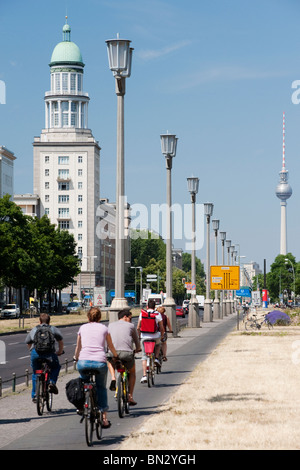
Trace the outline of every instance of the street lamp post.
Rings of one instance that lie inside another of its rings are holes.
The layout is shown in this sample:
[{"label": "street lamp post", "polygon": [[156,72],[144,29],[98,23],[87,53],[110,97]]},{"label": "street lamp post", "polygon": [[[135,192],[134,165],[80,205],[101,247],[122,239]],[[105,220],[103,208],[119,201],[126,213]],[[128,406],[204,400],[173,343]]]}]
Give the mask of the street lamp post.
[{"label": "street lamp post", "polygon": [[91,298],[92,298],[94,302],[94,296],[91,297],[91,268],[92,259],[96,259],[97,257],[98,256],[86,255],[88,256],[84,256],[84,258],[89,259],[89,273],[90,271],[89,280],[89,295],[90,305],[94,303],[91,301]]},{"label": "street lamp post", "polygon": [[[218,235],[219,225],[220,221],[218,219],[214,219],[213,221],[212,219],[212,227],[214,231],[215,235],[215,264],[217,267],[218,263]],[[219,291],[215,290],[215,295],[213,305],[213,318],[217,319],[221,318],[220,311],[220,302],[218,296],[218,292]]]},{"label": "street lamp post", "polygon": [[125,271],[124,266],[125,241],[124,232],[125,206],[124,163],[124,106],[125,86],[126,78],[130,77],[131,73],[132,54],[133,50],[130,46],[131,41],[118,38],[106,41],[109,61],[109,66],[115,78],[115,89],[117,97],[117,164],[116,187],[116,234],[115,247],[116,251],[115,258],[115,297],[112,302],[109,314],[109,320],[114,321],[118,320],[118,311],[129,308],[127,301],[124,295],[124,275]]},{"label": "street lamp post", "polygon": [[[231,308],[230,296],[230,292],[228,289],[226,292],[226,314],[228,315],[232,313]],[[228,267],[230,264],[230,252],[231,240],[226,240],[225,243],[227,250],[227,261]]]},{"label": "street lamp post", "polygon": [[290,259],[286,258],[285,259],[285,263],[286,265],[288,261],[291,264],[292,268],[293,275],[294,293],[294,305],[295,303],[296,298],[295,283],[295,274],[294,267]]},{"label": "street lamp post", "polygon": [[213,203],[204,203],[204,213],[206,217],[207,228],[206,253],[206,298],[204,303],[204,307],[203,322],[207,322],[212,321],[212,302],[210,298],[210,219],[213,213]]},{"label": "street lamp post", "polygon": [[[224,267],[225,261],[225,246],[226,232],[222,231],[219,232],[221,241],[222,249],[222,264]],[[222,289],[221,294],[221,306],[220,304],[221,310],[221,317],[222,319],[225,315],[226,317],[226,307],[224,295],[224,291]]]},{"label": "street lamp post", "polygon": [[166,298],[164,302],[164,306],[167,314],[170,320],[173,332],[173,336],[177,336],[176,313],[176,306],[173,298],[172,289],[172,282],[173,278],[172,273],[172,229],[171,206],[171,181],[172,159],[176,156],[177,142],[178,138],[174,135],[169,133],[160,135],[161,141],[161,147],[162,153],[165,157],[167,173],[167,217],[166,224],[167,228],[166,259]]},{"label": "street lamp post", "polygon": [[78,254],[79,261],[80,265],[79,280],[79,300],[80,304],[82,302],[81,287],[81,272],[82,262],[82,258],[83,254],[81,252],[79,253]]},{"label": "street lamp post", "polygon": [[[142,267],[140,266],[132,267],[132,266],[129,268],[134,269],[135,269],[135,287],[136,303],[137,305],[137,296],[136,283],[137,285],[136,280],[136,269],[140,269],[140,272],[142,272]],[[140,288],[140,304],[141,302],[141,286]]]},{"label": "street lamp post", "polygon": [[[234,294],[233,290],[230,290],[231,295],[230,297],[231,309],[231,313],[235,312],[234,311]],[[236,246],[232,245],[230,247],[230,251],[231,263],[229,264],[233,265],[233,259],[235,247]]]},{"label": "street lamp post", "polygon": [[[198,192],[199,182],[199,178],[195,177],[187,178],[188,186],[188,190],[191,194],[192,212],[192,245],[191,268],[191,278],[192,284],[196,286],[196,233],[195,210],[196,195]],[[188,327],[200,327],[199,307],[196,295],[196,288],[192,292],[189,306],[189,310]]]}]

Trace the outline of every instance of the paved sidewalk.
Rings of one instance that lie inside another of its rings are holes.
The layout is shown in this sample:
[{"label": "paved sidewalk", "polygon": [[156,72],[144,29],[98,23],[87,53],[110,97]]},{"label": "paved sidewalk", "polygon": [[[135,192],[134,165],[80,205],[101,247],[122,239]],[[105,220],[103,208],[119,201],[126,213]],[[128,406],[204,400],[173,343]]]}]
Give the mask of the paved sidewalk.
[{"label": "paved sidewalk", "polygon": [[[37,414],[36,407],[31,401],[31,392],[30,388],[26,390],[0,399],[0,448],[4,448],[8,446],[18,439],[37,429],[49,421],[49,415],[46,414],[40,418]],[[164,364],[164,370],[168,369],[169,362],[171,363],[171,356],[175,353],[177,349],[195,339],[207,336],[207,333],[214,331],[216,327],[224,325],[228,323],[228,331],[236,326],[236,315],[230,315],[222,320],[218,320],[208,323],[202,323],[202,328],[192,329],[186,328],[181,330],[177,338],[168,338],[168,354],[170,357],[170,361]],[[66,383],[73,377],[78,376],[78,372],[75,371],[59,377],[58,383],[57,383],[60,393],[54,396],[54,404],[55,410],[61,410],[61,413],[65,413],[68,409],[72,407],[67,400],[64,392]],[[136,388],[140,387],[139,381],[141,376],[141,363],[138,359],[141,356],[137,355],[137,382]],[[205,354],[202,361],[208,356]],[[136,418],[130,421],[138,421]]]}]

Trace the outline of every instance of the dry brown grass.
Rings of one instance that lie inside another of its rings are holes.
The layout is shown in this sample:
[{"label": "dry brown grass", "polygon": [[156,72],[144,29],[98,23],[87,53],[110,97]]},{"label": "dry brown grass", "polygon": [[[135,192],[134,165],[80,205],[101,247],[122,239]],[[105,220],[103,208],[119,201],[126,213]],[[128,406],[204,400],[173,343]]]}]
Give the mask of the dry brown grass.
[{"label": "dry brown grass", "polygon": [[205,362],[201,363],[167,403],[162,406],[160,412],[144,422],[142,427],[123,442],[120,449],[126,450],[147,449],[152,450],[167,449],[171,450],[262,449],[300,449],[300,396],[299,392],[300,366],[300,326],[275,327],[273,331],[264,330],[259,334],[246,334],[242,331],[230,334],[208,358]]}]

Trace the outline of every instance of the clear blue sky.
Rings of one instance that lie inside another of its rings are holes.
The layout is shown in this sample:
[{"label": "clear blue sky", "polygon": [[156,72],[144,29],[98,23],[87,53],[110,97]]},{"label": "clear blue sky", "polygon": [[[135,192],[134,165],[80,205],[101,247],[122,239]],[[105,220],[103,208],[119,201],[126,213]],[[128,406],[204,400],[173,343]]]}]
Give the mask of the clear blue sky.
[{"label": "clear blue sky", "polygon": [[[179,138],[177,152],[173,165],[173,202],[184,205],[190,202],[186,178],[192,175],[200,178],[197,203],[209,201],[214,203],[214,218],[220,218],[220,227],[234,243],[239,244],[243,261],[257,260],[262,269],[264,257],[269,267],[279,252],[280,203],[275,194],[282,157],[282,112],[286,112],[286,163],[294,193],[288,202],[288,249],[300,260],[300,241],[299,192],[298,186],[300,165],[300,106],[292,103],[292,82],[300,79],[300,34],[299,30],[300,4],[295,0],[213,0],[130,0],[51,0],[0,0],[1,29],[0,78],[6,84],[6,105],[0,105],[0,142],[15,153],[15,194],[33,192],[33,140],[44,127],[44,93],[50,89],[49,63],[53,48],[62,40],[62,29],[66,13],[72,30],[71,38],[80,48],[85,66],[84,91],[90,94],[89,126],[101,147],[101,196],[115,201],[116,131],[116,98],[113,78],[108,66],[105,40],[119,36],[131,40],[134,51],[132,75],[127,81],[125,101],[125,141],[126,191],[129,204],[163,204],[166,199],[165,185],[166,177],[165,163],[160,148],[160,134],[169,131]],[[206,253],[204,247],[196,253],[204,262]],[[175,239],[174,246],[184,248],[184,242]]]}]

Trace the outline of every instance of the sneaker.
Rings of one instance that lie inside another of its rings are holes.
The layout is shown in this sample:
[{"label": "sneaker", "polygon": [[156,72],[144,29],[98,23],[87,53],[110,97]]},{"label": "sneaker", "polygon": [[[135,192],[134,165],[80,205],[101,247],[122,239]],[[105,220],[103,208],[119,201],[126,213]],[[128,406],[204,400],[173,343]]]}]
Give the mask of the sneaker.
[{"label": "sneaker", "polygon": [[156,364],[160,366],[161,365],[159,359],[155,358],[155,362],[154,360],[155,364]]},{"label": "sneaker", "polygon": [[58,390],[55,384],[54,383],[50,383],[49,386],[49,392],[54,394],[58,394]]},{"label": "sneaker", "polygon": [[140,381],[142,383],[147,383],[147,376],[143,376]]},{"label": "sneaker", "polygon": [[32,399],[33,404],[34,403],[37,403],[37,399],[35,395]]}]

